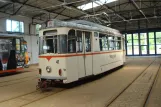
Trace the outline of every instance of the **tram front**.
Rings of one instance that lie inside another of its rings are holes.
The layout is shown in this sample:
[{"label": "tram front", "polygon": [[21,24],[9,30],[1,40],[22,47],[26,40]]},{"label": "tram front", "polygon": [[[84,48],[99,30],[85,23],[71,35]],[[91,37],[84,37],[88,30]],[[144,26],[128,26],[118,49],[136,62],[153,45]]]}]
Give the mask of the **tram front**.
[{"label": "tram front", "polygon": [[50,85],[57,83],[57,82],[62,83],[67,79],[66,72],[66,66],[67,46],[67,36],[66,32],[68,32],[68,29],[63,28],[59,28],[57,29],[50,29],[42,30],[40,31],[40,35],[39,42],[40,40],[39,47],[40,47],[39,50],[39,70],[40,77],[38,85],[40,88],[44,88],[49,86]]}]

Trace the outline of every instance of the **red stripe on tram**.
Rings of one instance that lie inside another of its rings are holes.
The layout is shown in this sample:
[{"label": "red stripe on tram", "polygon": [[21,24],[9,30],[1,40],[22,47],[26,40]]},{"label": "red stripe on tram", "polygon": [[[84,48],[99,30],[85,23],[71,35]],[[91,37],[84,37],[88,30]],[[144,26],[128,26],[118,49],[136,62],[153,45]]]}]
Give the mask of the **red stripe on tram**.
[{"label": "red stripe on tram", "polygon": [[123,50],[119,50],[121,51],[116,51],[102,52],[96,52],[83,54],[81,53],[80,55],[79,53],[75,54],[59,55],[53,56],[39,56],[39,58],[46,58],[49,62],[51,58],[61,58],[68,57],[81,56],[85,56],[83,55],[87,56],[91,55],[104,54],[110,53],[123,52]]}]

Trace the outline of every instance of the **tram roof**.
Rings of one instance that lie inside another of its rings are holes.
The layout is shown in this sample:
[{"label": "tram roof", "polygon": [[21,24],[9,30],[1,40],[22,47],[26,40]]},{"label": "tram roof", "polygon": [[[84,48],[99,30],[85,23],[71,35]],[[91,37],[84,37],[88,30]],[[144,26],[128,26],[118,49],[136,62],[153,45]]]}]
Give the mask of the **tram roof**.
[{"label": "tram roof", "polygon": [[50,20],[48,23],[47,28],[51,28],[66,27],[75,28],[89,30],[101,32],[108,33],[116,35],[121,35],[121,34],[118,30],[110,28],[110,27],[103,26],[95,23],[83,20],[79,20],[69,21],[68,22],[52,19],[54,20]]}]

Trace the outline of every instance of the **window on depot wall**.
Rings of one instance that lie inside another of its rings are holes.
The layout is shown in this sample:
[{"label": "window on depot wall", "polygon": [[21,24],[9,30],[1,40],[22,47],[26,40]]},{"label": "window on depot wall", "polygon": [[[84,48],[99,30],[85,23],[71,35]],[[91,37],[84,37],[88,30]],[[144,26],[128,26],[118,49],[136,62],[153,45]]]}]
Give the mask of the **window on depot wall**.
[{"label": "window on depot wall", "polygon": [[6,22],[6,31],[9,32],[13,32],[24,33],[24,22],[18,21],[7,19]]}]

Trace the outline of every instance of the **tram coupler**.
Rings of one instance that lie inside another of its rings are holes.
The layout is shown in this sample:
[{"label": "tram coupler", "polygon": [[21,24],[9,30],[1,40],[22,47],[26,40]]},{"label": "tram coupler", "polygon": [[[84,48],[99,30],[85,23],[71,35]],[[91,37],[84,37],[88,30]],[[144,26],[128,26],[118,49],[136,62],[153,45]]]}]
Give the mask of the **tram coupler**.
[{"label": "tram coupler", "polygon": [[53,82],[50,80],[43,80],[39,79],[38,82],[38,84],[36,88],[39,89],[41,89],[43,91],[48,89],[48,88],[53,86]]}]

